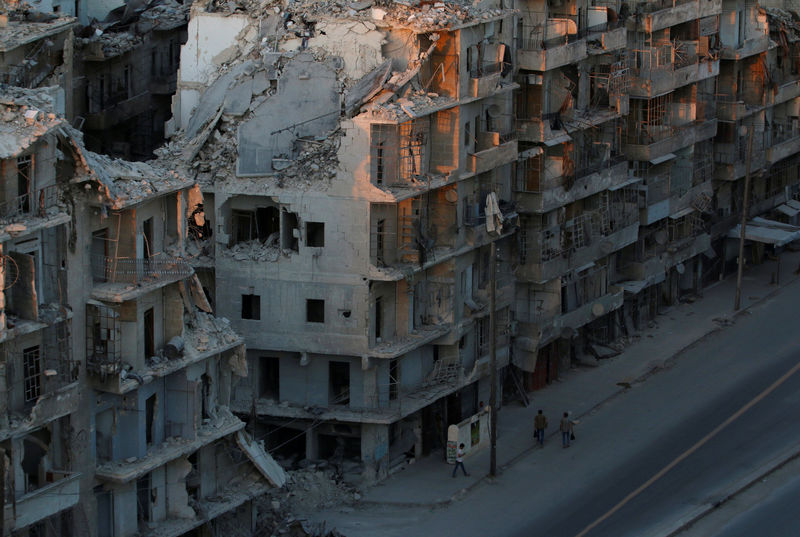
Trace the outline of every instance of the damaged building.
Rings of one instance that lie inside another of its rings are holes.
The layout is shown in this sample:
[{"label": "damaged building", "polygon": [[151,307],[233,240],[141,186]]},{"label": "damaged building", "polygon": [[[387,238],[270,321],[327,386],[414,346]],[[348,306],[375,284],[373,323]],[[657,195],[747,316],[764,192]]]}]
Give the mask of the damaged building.
[{"label": "damaged building", "polygon": [[518,154],[513,107],[513,11],[496,2],[415,6],[355,4],[331,10],[332,5],[259,6],[257,11],[197,1],[193,6],[173,109],[175,138],[161,152],[162,157],[186,158],[204,192],[204,204],[189,223],[199,278],[213,292],[217,315],[225,316],[248,343],[248,365],[254,373],[233,387],[233,409],[243,414],[255,411],[267,448],[288,457],[337,459],[349,473],[377,480],[405,461],[443,447],[447,426],[474,414],[489,396],[489,251],[494,240],[498,253],[498,360],[502,368],[509,362],[511,306],[514,282],[510,267],[517,217],[512,201],[511,171]]},{"label": "damaged building", "polygon": [[75,39],[75,70],[73,91],[75,95],[75,126],[83,130],[86,147],[93,151],[129,160],[147,160],[153,158],[153,151],[164,143],[164,124],[170,117],[170,102],[175,90],[180,48],[185,41],[189,5],[170,0],[148,3],[139,9],[123,6],[111,12],[104,22],[95,22],[79,32]]},{"label": "damaged building", "polygon": [[50,90],[9,89],[0,96],[3,182],[0,222],[3,237],[0,306],[3,409],[0,420],[6,535],[178,536],[194,531],[198,536],[227,527],[249,532],[255,525],[252,501],[287,478],[229,408],[232,384],[248,374],[243,341],[226,320],[214,316],[194,270],[183,258],[189,202],[200,194],[197,185],[166,166],[117,160],[85,150],[80,133],[66,123]]}]

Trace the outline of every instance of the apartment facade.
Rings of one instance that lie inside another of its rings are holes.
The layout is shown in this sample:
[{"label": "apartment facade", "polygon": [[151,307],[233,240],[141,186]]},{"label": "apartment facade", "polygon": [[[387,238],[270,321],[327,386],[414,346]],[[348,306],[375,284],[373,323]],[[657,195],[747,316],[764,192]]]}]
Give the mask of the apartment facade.
[{"label": "apartment facade", "polygon": [[57,106],[59,90],[4,89],[2,127],[3,131],[2,274],[2,451],[4,458],[4,535],[80,535],[105,536],[214,534],[228,526],[252,529],[256,520],[251,501],[273,486],[281,486],[286,477],[228,408],[234,376],[247,376],[243,341],[226,320],[214,317],[191,266],[182,258],[191,202],[201,198],[196,185],[164,165],[124,162],[85,150],[79,132],[67,124]]}]

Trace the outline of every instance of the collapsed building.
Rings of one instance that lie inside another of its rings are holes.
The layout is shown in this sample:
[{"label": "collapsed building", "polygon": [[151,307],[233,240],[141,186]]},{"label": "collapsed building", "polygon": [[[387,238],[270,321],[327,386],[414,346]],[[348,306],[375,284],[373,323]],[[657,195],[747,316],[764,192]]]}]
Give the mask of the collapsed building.
[{"label": "collapsed building", "polygon": [[0,424],[6,535],[82,535],[113,536],[140,535],[174,536],[219,527],[253,528],[252,500],[271,488],[283,485],[286,476],[228,408],[235,376],[247,376],[243,342],[225,319],[214,317],[192,268],[182,257],[188,201],[199,196],[196,185],[165,165],[119,161],[84,149],[79,133],[65,122],[50,93],[59,91],[9,89],[0,96],[2,140],[2,254],[0,318],[2,325],[2,411]]},{"label": "collapsed building", "polygon": [[[795,17],[789,13],[718,0],[653,2],[529,1],[508,4],[447,2],[263,3],[194,3],[168,130],[171,140],[160,152],[161,158],[183,160],[205,194],[189,222],[191,261],[219,313],[229,318],[248,343],[248,364],[256,374],[235,386],[232,407],[241,414],[256,414],[268,447],[298,457],[361,461],[348,467],[369,480],[382,477],[405,460],[443,446],[447,426],[478,416],[487,398],[489,243],[497,246],[498,366],[512,389],[536,390],[575,362],[591,364],[615,351],[606,345],[650,323],[662,308],[701,293],[703,284],[721,276],[735,259],[733,222],[742,197],[744,116],[761,113],[773,134],[753,155],[752,213],[796,224],[794,76]],[[765,96],[765,75],[781,82],[761,106],[740,104],[745,87]],[[755,252],[764,252],[756,233],[746,235]],[[775,229],[784,244],[795,231]]]},{"label": "collapsed building", "polygon": [[340,6],[313,4],[245,6],[196,2],[192,8],[188,40],[183,50],[171,126],[178,133],[160,154],[186,160],[205,193],[202,211],[190,225],[200,280],[215,294],[216,312],[227,317],[248,342],[248,363],[254,374],[234,387],[232,407],[240,413],[256,412],[268,449],[307,457],[356,461],[348,467],[370,480],[385,476],[395,465],[442,447],[447,426],[473,415],[489,397],[489,243],[496,240],[498,263],[496,314],[501,332],[497,345],[499,368],[509,361],[512,243],[517,218],[511,199],[511,171],[518,154],[513,112],[512,11],[496,2],[431,4],[422,6],[354,4]]},{"label": "collapsed building", "polygon": [[185,41],[189,6],[170,0],[149,3],[138,10],[125,6],[112,11],[104,22],[95,22],[81,31],[75,39],[75,64],[74,85],[76,126],[83,130],[86,148],[93,151],[129,160],[145,160],[153,158],[153,151],[164,143],[164,124],[170,117],[170,100],[175,91],[180,47]]}]

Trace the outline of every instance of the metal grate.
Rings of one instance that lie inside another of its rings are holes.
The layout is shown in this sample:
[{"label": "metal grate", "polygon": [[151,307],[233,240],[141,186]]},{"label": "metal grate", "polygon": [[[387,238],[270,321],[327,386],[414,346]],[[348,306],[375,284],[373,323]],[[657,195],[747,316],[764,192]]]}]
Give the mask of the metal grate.
[{"label": "metal grate", "polygon": [[22,361],[23,363],[24,387],[24,397],[26,403],[35,401],[41,394],[41,359],[39,345],[23,349]]}]

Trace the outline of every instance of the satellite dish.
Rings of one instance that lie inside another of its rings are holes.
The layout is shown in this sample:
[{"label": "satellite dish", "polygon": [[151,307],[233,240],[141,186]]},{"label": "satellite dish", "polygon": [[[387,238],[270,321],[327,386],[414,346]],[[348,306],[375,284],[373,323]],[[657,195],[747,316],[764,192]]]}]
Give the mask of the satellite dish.
[{"label": "satellite dish", "polygon": [[444,196],[446,200],[450,203],[456,203],[458,200],[458,194],[456,190],[454,189],[450,189],[445,192]]},{"label": "satellite dish", "polygon": [[685,270],[685,265],[682,263],[680,263],[676,265],[676,269],[679,274],[684,274],[686,269]]},{"label": "satellite dish", "polygon": [[4,275],[2,291],[8,289],[14,285],[18,279],[19,275],[18,266],[12,257],[7,255],[0,256],[0,261]]},{"label": "satellite dish", "polygon": [[500,115],[501,113],[501,109],[499,105],[494,104],[489,106],[488,106],[486,110],[490,117],[496,117]]},{"label": "satellite dish", "polygon": [[605,309],[602,303],[598,302],[597,302],[592,305],[591,311],[592,309],[592,313],[595,317],[599,317],[601,316],[605,313]]},{"label": "satellite dish", "polygon": [[664,230],[660,230],[655,233],[655,241],[660,245],[665,245],[667,242],[668,236],[667,238],[667,234]]}]

